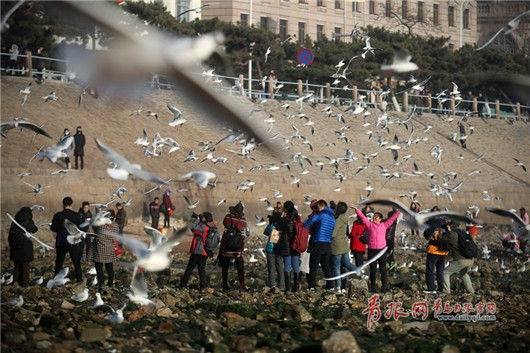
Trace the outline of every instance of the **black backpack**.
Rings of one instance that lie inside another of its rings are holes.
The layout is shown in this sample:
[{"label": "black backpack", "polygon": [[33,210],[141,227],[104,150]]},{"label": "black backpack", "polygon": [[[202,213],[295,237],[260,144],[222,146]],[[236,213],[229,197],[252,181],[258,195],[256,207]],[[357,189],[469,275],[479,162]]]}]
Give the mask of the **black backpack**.
[{"label": "black backpack", "polygon": [[220,235],[217,227],[213,226],[211,226],[208,231],[206,239],[205,248],[206,252],[212,252],[219,246],[220,240]]},{"label": "black backpack", "polygon": [[233,225],[231,217],[231,225],[225,232],[223,236],[225,239],[224,246],[224,250],[230,252],[241,251],[244,246],[243,234],[241,232],[237,227]]},{"label": "black backpack", "polygon": [[465,232],[461,230],[456,230],[458,235],[458,246],[461,253],[464,257],[470,259],[478,256],[478,248],[477,246],[470,235]]}]

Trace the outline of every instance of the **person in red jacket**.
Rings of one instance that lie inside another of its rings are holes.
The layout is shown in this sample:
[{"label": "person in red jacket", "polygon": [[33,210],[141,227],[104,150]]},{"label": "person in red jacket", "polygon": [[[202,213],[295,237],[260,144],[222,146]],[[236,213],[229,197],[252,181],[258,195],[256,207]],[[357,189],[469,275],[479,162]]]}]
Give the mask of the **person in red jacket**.
[{"label": "person in red jacket", "polygon": [[164,208],[163,206],[162,211],[164,214],[164,227],[170,227],[170,217],[173,212],[174,208],[174,207],[170,198],[170,193],[171,193],[169,189],[166,189],[163,195],[162,204],[163,202]]},{"label": "person in red jacket", "polygon": [[209,212],[203,212],[203,214],[197,216],[195,220],[189,227],[194,236],[190,248],[190,253],[191,255],[184,273],[180,281],[179,288],[186,288],[193,270],[197,265],[200,281],[200,289],[202,290],[207,287],[207,281],[205,268],[208,257],[212,255],[212,253],[207,251],[205,247],[207,236],[210,229],[216,226],[213,220],[213,215]]},{"label": "person in red jacket", "polygon": [[361,237],[366,229],[366,227],[360,218],[357,218],[353,224],[352,229],[350,233],[350,248],[354,256],[355,261],[355,265],[358,267],[363,264],[363,257],[366,250],[366,244],[361,241]]}]

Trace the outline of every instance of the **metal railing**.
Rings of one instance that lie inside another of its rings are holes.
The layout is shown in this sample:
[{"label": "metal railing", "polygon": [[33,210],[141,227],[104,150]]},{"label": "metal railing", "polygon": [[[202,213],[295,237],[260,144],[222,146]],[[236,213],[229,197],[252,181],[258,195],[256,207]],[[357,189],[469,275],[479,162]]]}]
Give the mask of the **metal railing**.
[{"label": "metal railing", "polygon": [[[530,106],[517,104],[502,103],[497,100],[493,102],[488,101],[468,100],[451,101],[451,99],[446,100],[449,104],[439,104],[440,100],[429,95],[410,94],[406,91],[394,96],[399,106],[395,106],[390,102],[386,103],[386,108],[392,110],[407,111],[409,106],[415,105],[418,112],[426,113],[462,115],[474,111],[479,107],[483,108],[480,113],[485,116],[502,118],[511,117],[529,119]],[[304,95],[312,93],[311,102],[348,106],[362,102],[372,108],[383,108],[382,92],[377,90],[361,89],[355,87],[336,87],[329,84],[322,85],[299,81],[298,82],[282,81],[275,81],[276,88],[283,84],[282,88],[273,92],[273,99],[294,101]],[[52,80],[69,81],[75,76],[71,70],[67,60],[53,58],[19,54],[18,57],[26,60],[17,60],[17,67],[9,67],[9,53],[1,53],[1,64],[0,71],[3,75],[12,74],[35,77],[45,80]],[[203,78],[217,91],[225,94],[246,96],[254,100],[261,100],[269,98],[269,93],[265,91],[263,79],[252,79],[252,90],[248,92],[248,79],[242,75],[235,77],[218,75]],[[157,75],[146,80],[146,84],[154,88],[173,90],[175,85],[168,76]],[[204,76],[199,71],[191,74],[198,76]],[[240,83],[241,87],[235,84],[236,80]]]}]

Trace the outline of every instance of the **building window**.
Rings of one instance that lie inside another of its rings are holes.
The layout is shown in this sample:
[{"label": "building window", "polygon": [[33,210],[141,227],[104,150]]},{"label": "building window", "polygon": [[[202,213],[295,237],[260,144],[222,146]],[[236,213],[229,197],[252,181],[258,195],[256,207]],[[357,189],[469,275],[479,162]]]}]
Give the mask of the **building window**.
[{"label": "building window", "polygon": [[317,7],[325,7],[325,1],[323,0],[317,0]]},{"label": "building window", "polygon": [[479,5],[478,8],[479,13],[482,15],[489,15],[490,11],[490,6],[488,5]]},{"label": "building window", "polygon": [[268,30],[269,26],[268,28],[268,17],[262,17],[264,16],[260,17],[260,29],[263,29]]},{"label": "building window", "polygon": [[455,9],[453,6],[449,6],[448,9],[448,26],[450,27],[454,27],[455,25],[454,21],[455,19]]},{"label": "building window", "polygon": [[359,1],[353,1],[352,4],[352,12],[354,12],[361,13],[362,5],[357,2]]},{"label": "building window", "polygon": [[341,0],[335,0],[335,9],[342,9],[342,5],[343,1]]},{"label": "building window", "polygon": [[317,25],[316,28],[316,35],[317,41],[319,41],[323,39],[324,33],[324,26],[322,25]]},{"label": "building window", "polygon": [[[342,33],[342,28],[340,27],[335,27],[334,29],[334,33],[337,35]],[[341,37],[337,37],[336,35],[335,39],[336,37],[336,41],[341,41]]]},{"label": "building window", "polygon": [[433,7],[433,23],[434,25],[438,25],[440,24],[439,17],[439,6],[438,4],[434,4]]},{"label": "building window", "polygon": [[303,22],[299,22],[298,25],[298,42],[299,44],[303,44],[305,37],[305,23]]},{"label": "building window", "polygon": [[299,0],[299,4],[308,4],[308,0]]},{"label": "building window", "polygon": [[385,7],[385,13],[386,17],[391,17],[392,7],[392,5],[391,0],[386,0]]},{"label": "building window", "polygon": [[469,9],[465,9],[463,13],[463,28],[466,29],[470,29],[470,11]]},{"label": "building window", "polygon": [[241,26],[244,26],[245,27],[249,25],[248,22],[248,14],[241,13],[240,16],[240,22]]},{"label": "building window", "polygon": [[417,21],[423,23],[424,21],[424,5],[423,1],[419,1],[417,7]]},{"label": "building window", "polygon": [[375,0],[370,0],[369,3],[369,14],[374,15],[376,14],[375,9]]},{"label": "building window", "polygon": [[279,26],[279,35],[281,40],[283,41],[287,38],[287,34],[288,22],[289,21],[280,19]]},{"label": "building window", "polygon": [[407,0],[402,0],[402,6],[401,13],[402,11],[401,17],[402,15],[402,19],[406,19],[408,15],[408,7]]}]

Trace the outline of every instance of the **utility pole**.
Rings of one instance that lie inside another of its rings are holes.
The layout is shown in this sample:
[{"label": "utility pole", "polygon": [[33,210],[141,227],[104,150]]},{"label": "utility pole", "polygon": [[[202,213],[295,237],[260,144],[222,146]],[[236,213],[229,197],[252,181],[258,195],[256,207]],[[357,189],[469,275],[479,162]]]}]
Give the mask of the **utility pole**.
[{"label": "utility pole", "polygon": [[[248,86],[249,98],[253,97],[252,96],[252,59],[249,55],[248,68],[248,77],[249,81],[248,82]],[[249,20],[249,25],[250,29],[252,27],[253,19],[253,0],[250,0]]]}]

